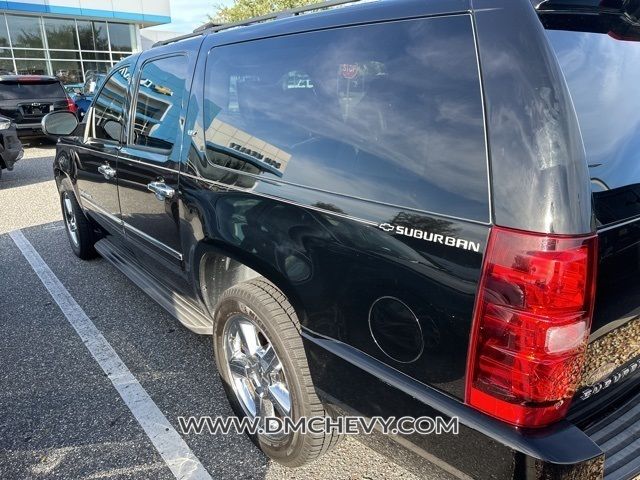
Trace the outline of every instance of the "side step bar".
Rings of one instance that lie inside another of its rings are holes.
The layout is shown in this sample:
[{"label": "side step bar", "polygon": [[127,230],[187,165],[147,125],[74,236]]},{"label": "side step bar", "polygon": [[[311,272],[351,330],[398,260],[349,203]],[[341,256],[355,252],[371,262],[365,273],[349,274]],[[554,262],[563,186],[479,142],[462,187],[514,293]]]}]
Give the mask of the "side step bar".
[{"label": "side step bar", "polygon": [[95,248],[99,254],[117,268],[142,290],[186,327],[196,333],[210,335],[212,334],[212,320],[189,300],[163,285],[145,271],[129,253],[118,249],[106,238],[95,243]]}]

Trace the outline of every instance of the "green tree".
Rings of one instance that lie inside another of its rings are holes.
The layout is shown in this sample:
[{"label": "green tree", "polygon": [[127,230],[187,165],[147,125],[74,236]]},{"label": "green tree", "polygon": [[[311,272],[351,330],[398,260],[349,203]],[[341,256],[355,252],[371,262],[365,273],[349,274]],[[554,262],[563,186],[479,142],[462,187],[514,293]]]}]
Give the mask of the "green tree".
[{"label": "green tree", "polygon": [[320,0],[235,0],[232,6],[224,6],[220,5],[216,6],[216,15],[209,16],[209,20],[218,23],[225,23],[242,21],[249,18],[283,10],[294,8],[318,2]]}]

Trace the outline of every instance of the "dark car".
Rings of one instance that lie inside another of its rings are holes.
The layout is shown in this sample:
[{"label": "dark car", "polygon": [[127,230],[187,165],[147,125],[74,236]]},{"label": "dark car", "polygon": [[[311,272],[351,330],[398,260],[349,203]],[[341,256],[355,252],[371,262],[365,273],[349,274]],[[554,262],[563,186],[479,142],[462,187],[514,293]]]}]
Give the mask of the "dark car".
[{"label": "dark car", "polygon": [[0,178],[2,175],[2,169],[12,170],[16,162],[23,157],[24,151],[21,143],[17,135],[15,124],[8,118],[0,116]]},{"label": "dark car", "polygon": [[0,115],[10,118],[15,123],[19,137],[39,137],[43,136],[41,125],[42,118],[47,114],[54,111],[65,111],[76,112],[76,107],[74,103],[69,97],[60,80],[55,77],[36,75],[0,75]]},{"label": "dark car", "polygon": [[[115,66],[98,92],[83,124],[69,114],[53,113],[44,120],[47,131],[60,137],[54,169],[71,246],[80,259],[102,254],[192,331],[212,336],[219,373],[236,414],[254,419],[357,415],[362,417],[458,419],[460,428],[437,435],[393,430],[390,436],[361,436],[380,450],[424,475],[502,479],[630,479],[640,473],[640,94],[640,15],[633,2],[494,0],[399,0],[360,3],[309,14],[309,8],[263,17],[241,25],[209,26],[131,57]],[[319,457],[337,441],[334,431],[259,435],[252,438],[268,456],[286,465],[297,466]]]}]

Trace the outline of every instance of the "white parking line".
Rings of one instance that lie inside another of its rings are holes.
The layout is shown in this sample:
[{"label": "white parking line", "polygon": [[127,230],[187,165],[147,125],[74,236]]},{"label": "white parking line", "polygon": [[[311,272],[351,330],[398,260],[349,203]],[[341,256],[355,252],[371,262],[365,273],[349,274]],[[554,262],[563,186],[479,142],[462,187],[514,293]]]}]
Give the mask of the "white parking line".
[{"label": "white parking line", "polygon": [[63,285],[43,260],[21,231],[17,230],[9,233],[12,239],[79,336],[91,354],[101,367],[174,475],[178,480],[212,480],[210,475],[120,358],[115,351]]}]

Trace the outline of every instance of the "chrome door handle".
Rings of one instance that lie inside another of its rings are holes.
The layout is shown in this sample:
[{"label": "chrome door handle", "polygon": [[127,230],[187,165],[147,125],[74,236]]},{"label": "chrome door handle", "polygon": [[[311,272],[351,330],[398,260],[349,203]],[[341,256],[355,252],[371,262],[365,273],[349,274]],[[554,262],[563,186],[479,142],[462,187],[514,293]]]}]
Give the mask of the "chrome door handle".
[{"label": "chrome door handle", "polygon": [[104,178],[108,180],[112,178],[116,175],[116,170],[106,164],[105,164],[98,167],[98,171],[104,176]]},{"label": "chrome door handle", "polygon": [[156,198],[161,201],[162,201],[168,198],[173,198],[175,191],[172,187],[168,186],[163,182],[152,182],[147,185],[148,190],[155,193]]}]

